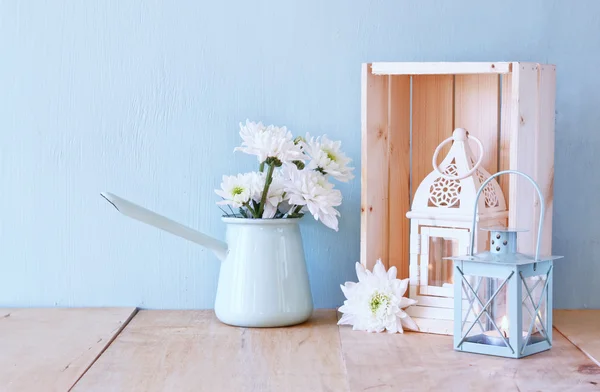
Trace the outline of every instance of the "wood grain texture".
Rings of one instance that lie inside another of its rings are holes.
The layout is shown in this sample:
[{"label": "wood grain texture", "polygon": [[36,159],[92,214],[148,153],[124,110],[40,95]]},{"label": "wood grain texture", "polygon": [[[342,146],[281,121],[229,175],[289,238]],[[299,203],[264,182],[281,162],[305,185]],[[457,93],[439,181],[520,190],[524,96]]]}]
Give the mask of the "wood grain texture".
[{"label": "wood grain texture", "polygon": [[[511,107],[510,163],[511,169],[520,171],[530,176],[537,181],[536,174],[536,139],[539,113],[538,108],[539,97],[537,63],[516,63],[513,67]],[[539,220],[535,210],[535,190],[528,180],[518,175],[507,175],[509,179],[509,192],[508,196],[510,208],[508,226],[528,229],[530,231],[519,233],[518,252],[529,254],[535,252],[536,237],[534,235],[534,226],[538,224]]]},{"label": "wood grain texture", "polygon": [[[501,77],[501,113],[498,164],[499,162],[499,170],[501,171],[510,169],[510,142],[513,132],[511,129],[513,125],[512,119],[513,107],[517,107],[517,103],[512,103],[512,74],[508,74]],[[505,175],[498,178],[498,181],[503,192],[508,210],[510,207],[510,175]]]},{"label": "wood grain texture", "polygon": [[372,334],[353,331],[348,327],[340,327],[340,335],[351,391],[532,391],[598,391],[600,380],[600,369],[575,347],[559,334],[555,334],[554,345],[551,350],[519,360],[501,358],[453,351],[452,337],[408,332],[402,335],[396,334]]},{"label": "wood grain texture", "polygon": [[600,310],[554,310],[553,315],[554,319],[553,321],[554,327],[572,343],[578,347],[583,352],[600,367]]},{"label": "wood grain texture", "polygon": [[[454,121],[453,106],[453,75],[419,75],[413,77],[412,138],[413,153],[412,158],[412,187],[415,191],[424,178],[433,170],[431,160],[436,147],[445,139],[452,135]],[[448,144],[440,152],[438,162],[444,158],[449,150]]]},{"label": "wood grain texture", "polygon": [[388,175],[389,180],[388,199],[388,248],[388,267],[395,266],[398,271],[398,278],[409,278],[409,242],[410,223],[405,214],[410,210],[410,111],[411,106],[410,77],[398,75],[390,76],[389,107],[389,139],[388,146],[389,152]]},{"label": "wood grain texture", "polygon": [[388,260],[388,237],[389,233],[388,220],[388,201],[389,183],[388,179],[389,163],[389,149],[388,145],[389,135],[389,76],[376,76],[371,73],[370,64],[363,64],[362,71],[362,85],[361,89],[362,99],[361,131],[362,137],[361,154],[362,158],[361,173],[361,263],[371,270],[377,259],[381,258],[387,268]]},{"label": "wood grain texture", "polygon": [[[454,128],[464,128],[472,135],[478,138],[482,143],[485,149],[482,165],[486,170],[492,174],[498,171],[499,111],[500,113],[499,74],[484,74],[482,75],[456,75],[455,80],[455,115]],[[470,142],[470,147],[475,156],[479,156],[480,152],[476,143]]]},{"label": "wood grain texture", "polygon": [[511,63],[505,62],[412,62],[378,62],[373,64],[373,71],[375,74],[396,75],[428,75],[459,74],[497,74],[510,72],[511,67]]},{"label": "wood grain texture", "polygon": [[[555,139],[555,106],[556,84],[556,67],[553,65],[546,65],[538,64],[538,86],[539,95],[538,99],[539,105],[538,125],[536,129],[536,143],[535,178],[542,191],[545,201],[545,215],[540,252],[549,256],[552,252],[552,234],[554,187],[554,161]],[[537,194],[535,194],[535,215],[539,215],[540,203]],[[537,237],[538,232],[538,227],[534,226],[532,232]]]},{"label": "wood grain texture", "polygon": [[65,309],[47,308],[49,309],[0,309],[0,390],[4,392],[43,391],[66,391],[73,386],[135,313],[135,308],[109,308]]},{"label": "wood grain texture", "polygon": [[344,391],[348,389],[340,348],[336,313],[332,310],[317,311],[309,322],[292,328],[254,329],[230,327],[219,322],[212,311],[141,311],[95,364],[75,386],[74,391],[284,391]]}]

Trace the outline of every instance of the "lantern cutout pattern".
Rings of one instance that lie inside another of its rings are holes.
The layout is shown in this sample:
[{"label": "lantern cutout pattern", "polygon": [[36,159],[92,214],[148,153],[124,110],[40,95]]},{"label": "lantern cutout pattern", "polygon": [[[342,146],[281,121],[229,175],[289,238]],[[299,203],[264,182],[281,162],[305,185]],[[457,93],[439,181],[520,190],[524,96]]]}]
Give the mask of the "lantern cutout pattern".
[{"label": "lantern cutout pattern", "polygon": [[521,175],[528,179],[538,192],[541,207],[535,255],[531,256],[517,253],[517,232],[525,230],[497,227],[486,228],[490,235],[490,251],[473,254],[474,235],[477,222],[477,203],[474,208],[469,252],[465,255],[448,258],[454,261],[455,286],[454,350],[507,357],[518,358],[550,349],[552,345],[552,289],[553,261],[563,256],[540,256],[539,251],[542,234],[545,207],[544,198],[538,186],[531,177],[517,171],[507,170],[495,174],[487,180],[477,194],[478,198],[487,182],[500,175],[510,173]]},{"label": "lantern cutout pattern", "polygon": [[[422,332],[453,335],[454,306],[453,273],[452,262],[444,257],[467,254],[472,212],[475,205],[477,191],[490,175],[481,165],[484,155],[484,147],[478,139],[469,135],[465,129],[459,128],[454,130],[452,137],[445,140],[436,148],[432,161],[434,170],[423,180],[415,192],[411,209],[406,215],[411,221],[410,236],[410,265],[409,269],[410,285],[409,296],[418,302],[407,310]],[[477,219],[487,226],[504,225],[508,216],[505,200],[500,187],[496,181],[491,181],[483,189],[483,198],[478,202]],[[437,158],[443,146],[451,142],[452,146],[440,165],[437,165]],[[485,248],[487,238],[475,234],[475,247]],[[479,159],[474,155],[469,144],[472,139],[479,147]]]}]

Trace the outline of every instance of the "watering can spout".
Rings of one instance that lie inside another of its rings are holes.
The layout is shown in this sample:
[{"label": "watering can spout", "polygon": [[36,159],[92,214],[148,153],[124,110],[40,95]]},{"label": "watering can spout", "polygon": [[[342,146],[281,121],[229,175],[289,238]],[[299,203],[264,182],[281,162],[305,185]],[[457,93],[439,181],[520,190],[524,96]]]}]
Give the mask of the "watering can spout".
[{"label": "watering can spout", "polygon": [[101,196],[116,208],[121,213],[129,217],[166,231],[170,233],[201,245],[213,251],[220,261],[224,261],[226,257],[228,248],[226,243],[213,238],[156,213],[110,193],[102,191]]}]

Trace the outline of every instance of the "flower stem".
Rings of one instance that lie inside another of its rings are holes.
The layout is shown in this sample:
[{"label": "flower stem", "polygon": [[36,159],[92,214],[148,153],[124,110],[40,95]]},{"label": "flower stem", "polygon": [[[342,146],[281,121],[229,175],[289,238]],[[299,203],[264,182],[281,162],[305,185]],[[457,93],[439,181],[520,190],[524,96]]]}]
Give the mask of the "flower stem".
[{"label": "flower stem", "polygon": [[261,199],[257,216],[258,218],[262,218],[263,213],[269,188],[271,184],[274,170],[275,166],[274,162],[273,164],[268,164],[268,169],[265,181],[265,183]]},{"label": "flower stem", "polygon": [[264,160],[261,164],[260,162],[259,169],[259,170],[261,173],[264,172],[264,167],[265,163]]},{"label": "flower stem", "polygon": [[252,210],[252,208],[248,202],[244,203],[243,206],[245,206],[255,219],[256,218],[258,217],[257,214],[253,208]]},{"label": "flower stem", "polygon": [[289,218],[297,218],[301,216],[300,213],[303,207],[303,205],[292,205],[286,217]]}]

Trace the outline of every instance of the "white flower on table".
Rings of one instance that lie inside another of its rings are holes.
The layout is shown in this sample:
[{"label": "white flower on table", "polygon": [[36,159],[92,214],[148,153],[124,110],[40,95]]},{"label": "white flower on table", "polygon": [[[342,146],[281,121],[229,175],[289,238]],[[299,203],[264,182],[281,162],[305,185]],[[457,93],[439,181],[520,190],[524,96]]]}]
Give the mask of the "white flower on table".
[{"label": "white flower on table", "polygon": [[290,163],[294,161],[303,161],[305,158],[300,145],[295,143],[291,132],[285,127],[278,127],[273,125],[265,126],[261,122],[257,123],[246,120],[246,125],[240,123],[240,136],[243,141],[241,147],[236,147],[233,151],[238,151],[257,156],[259,163],[265,162],[270,158],[277,161],[279,166],[283,163]]},{"label": "white flower on table", "polygon": [[418,331],[418,326],[403,309],[417,303],[414,299],[402,297],[407,290],[409,279],[400,280],[396,278],[397,272],[396,267],[391,267],[387,272],[380,259],[378,260],[372,272],[364,268],[360,263],[356,263],[356,271],[359,283],[347,282],[341,288],[346,298],[343,306],[338,309],[343,315],[337,325],[352,325],[354,330],[358,330],[370,332],[381,332],[385,330],[390,333],[403,332],[404,328]]},{"label": "white flower on table", "polygon": [[342,201],[342,196],[340,190],[334,189],[334,185],[330,183],[324,175],[316,171],[310,170],[299,170],[291,166],[286,169],[285,191],[290,205],[305,206],[316,220],[321,220],[328,227],[338,231],[338,221],[337,217],[341,215],[334,207],[341,205]]},{"label": "white flower on table", "polygon": [[346,156],[341,150],[341,141],[330,141],[325,134],[321,137],[314,138],[307,134],[306,140],[303,144],[303,148],[305,152],[311,159],[307,168],[319,171],[324,174],[330,175],[338,181],[347,182],[354,178],[353,172],[354,168],[349,166],[351,159]]}]

